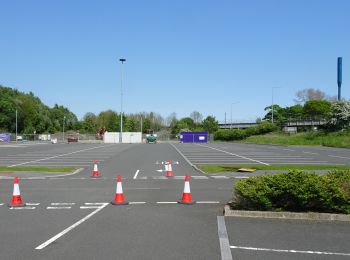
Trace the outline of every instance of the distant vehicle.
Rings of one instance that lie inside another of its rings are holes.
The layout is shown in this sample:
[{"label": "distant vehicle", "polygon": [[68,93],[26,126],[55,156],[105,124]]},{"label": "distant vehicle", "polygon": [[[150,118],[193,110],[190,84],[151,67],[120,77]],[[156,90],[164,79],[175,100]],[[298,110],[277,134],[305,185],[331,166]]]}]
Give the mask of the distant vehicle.
[{"label": "distant vehicle", "polygon": [[149,143],[157,143],[157,135],[153,133],[155,132],[152,130],[147,131],[150,133],[148,134],[146,134],[146,142]]},{"label": "distant vehicle", "polygon": [[78,138],[74,137],[68,137],[67,139],[68,143],[74,142],[78,142]]}]

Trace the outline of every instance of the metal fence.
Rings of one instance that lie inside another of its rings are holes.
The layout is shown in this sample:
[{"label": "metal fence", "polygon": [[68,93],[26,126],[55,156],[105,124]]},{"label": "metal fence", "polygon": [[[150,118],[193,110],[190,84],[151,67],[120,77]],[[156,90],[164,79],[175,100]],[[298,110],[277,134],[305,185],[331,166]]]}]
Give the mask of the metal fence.
[{"label": "metal fence", "polygon": [[[17,137],[17,141],[20,142],[32,141],[43,142],[50,142],[55,139],[59,142],[67,142],[69,137],[70,138],[75,138],[80,142],[101,142],[101,141],[100,137],[96,134],[69,134],[58,133],[54,134],[18,134]],[[10,141],[14,142],[15,140],[16,142],[16,134],[12,133],[10,135]]]}]

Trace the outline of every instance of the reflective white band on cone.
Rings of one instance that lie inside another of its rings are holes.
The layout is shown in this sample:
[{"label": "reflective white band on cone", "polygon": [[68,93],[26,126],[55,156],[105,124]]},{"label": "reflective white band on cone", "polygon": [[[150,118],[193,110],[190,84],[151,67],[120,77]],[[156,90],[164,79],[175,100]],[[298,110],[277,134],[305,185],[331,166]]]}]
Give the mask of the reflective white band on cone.
[{"label": "reflective white band on cone", "polygon": [[20,191],[19,186],[18,184],[14,184],[13,192],[13,196],[19,196],[20,195]]},{"label": "reflective white band on cone", "polygon": [[120,182],[117,183],[116,194],[123,194],[122,183]]}]

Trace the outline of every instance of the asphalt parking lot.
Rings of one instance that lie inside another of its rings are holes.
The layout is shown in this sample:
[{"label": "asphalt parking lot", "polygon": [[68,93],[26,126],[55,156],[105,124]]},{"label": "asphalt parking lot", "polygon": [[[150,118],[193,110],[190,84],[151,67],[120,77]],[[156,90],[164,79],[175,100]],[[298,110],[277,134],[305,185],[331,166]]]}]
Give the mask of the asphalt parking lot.
[{"label": "asphalt parking lot", "polygon": [[[231,197],[233,183],[241,178],[231,175],[206,176],[195,170],[191,165],[207,160],[211,163],[215,160],[241,164],[253,160],[268,163],[290,159],[294,162],[305,163],[305,158],[311,161],[316,159],[328,164],[349,164],[345,149],[294,148],[297,152],[286,150],[283,155],[280,150],[293,148],[256,146],[251,145],[218,143],[201,145],[172,143],[160,143],[156,144],[134,144],[116,145],[94,144],[33,144],[11,147],[0,146],[1,166],[74,166],[82,170],[69,174],[30,172],[20,173],[20,191],[26,206],[22,208],[11,208],[7,206],[11,199],[13,186],[12,177],[19,172],[1,174],[0,179],[0,234],[3,239],[0,245],[0,259],[7,259],[208,259],[252,259],[349,259],[348,243],[350,239],[349,224],[342,222],[317,222],[226,217],[224,219],[227,238],[226,248],[221,246],[219,217],[222,217],[223,207]],[[111,206],[115,195],[117,174],[123,177],[123,189],[126,199],[130,204],[126,206]],[[192,196],[197,203],[193,205],[182,205],[177,203],[184,190],[184,174],[191,175],[190,183]],[[173,160],[174,178],[166,177],[162,161]],[[91,178],[94,160],[98,160],[101,178]],[[320,154],[305,153],[302,160],[295,159],[302,151]]]}]

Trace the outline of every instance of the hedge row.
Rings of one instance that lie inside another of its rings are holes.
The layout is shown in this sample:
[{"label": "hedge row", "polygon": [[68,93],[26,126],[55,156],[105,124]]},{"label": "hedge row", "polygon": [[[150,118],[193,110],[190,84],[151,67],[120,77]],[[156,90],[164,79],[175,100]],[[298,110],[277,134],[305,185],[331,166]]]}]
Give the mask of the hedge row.
[{"label": "hedge row", "polygon": [[264,175],[241,180],[234,185],[234,197],[231,205],[233,209],[272,211],[317,212],[340,213],[350,214],[350,171],[334,171],[324,175],[318,175],[314,173],[305,173],[301,171],[291,171],[288,173],[284,173],[273,175]]},{"label": "hedge row", "polygon": [[217,131],[214,135],[214,139],[217,140],[227,141],[240,140],[244,139],[252,135],[259,135],[268,133],[277,130],[277,126],[273,124],[268,122],[265,122],[257,126],[252,127],[245,129],[221,129]]}]

